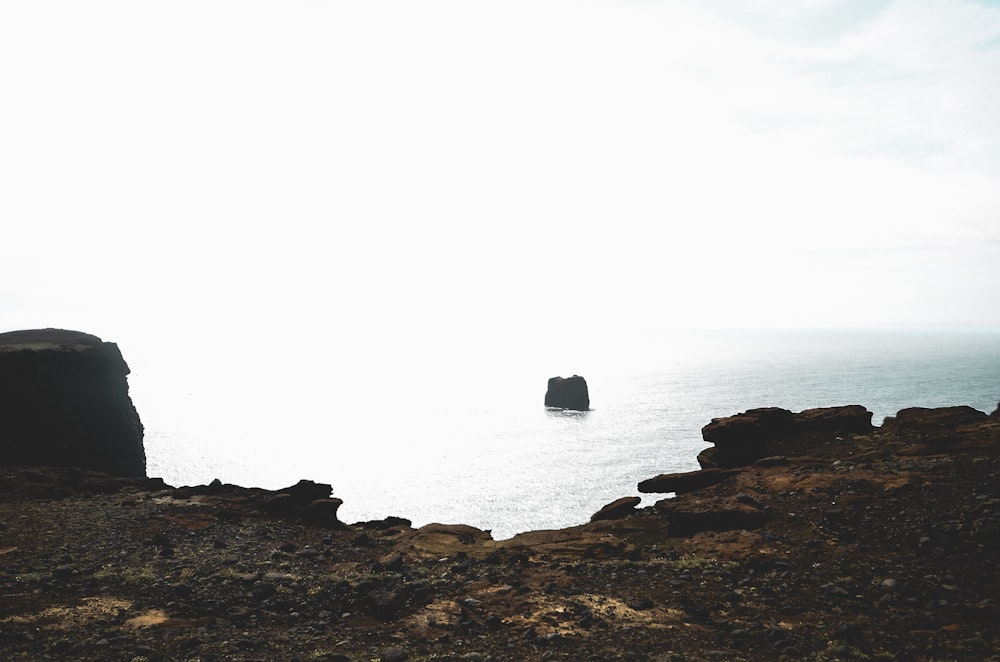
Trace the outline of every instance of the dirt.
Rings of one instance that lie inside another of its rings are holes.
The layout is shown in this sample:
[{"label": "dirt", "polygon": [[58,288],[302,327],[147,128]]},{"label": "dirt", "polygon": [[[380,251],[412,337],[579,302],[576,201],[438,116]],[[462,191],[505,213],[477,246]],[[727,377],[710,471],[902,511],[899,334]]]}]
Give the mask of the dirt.
[{"label": "dirt", "polygon": [[12,467],[0,469],[0,660],[265,660],[390,661],[413,660],[1000,660],[1000,420],[992,419],[947,430],[882,431],[816,444],[797,455],[764,459],[717,484],[664,500],[625,517],[562,530],[529,532],[501,542],[472,527],[431,525],[416,530],[397,518],[347,526],[272,492],[219,485],[175,489],[151,479],[117,479],[78,470]]}]

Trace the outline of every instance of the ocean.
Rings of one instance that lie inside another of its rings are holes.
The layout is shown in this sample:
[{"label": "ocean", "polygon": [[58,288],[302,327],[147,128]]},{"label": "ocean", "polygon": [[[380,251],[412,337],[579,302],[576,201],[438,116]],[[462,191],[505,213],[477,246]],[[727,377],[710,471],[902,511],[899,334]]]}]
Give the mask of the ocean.
[{"label": "ocean", "polygon": [[[696,455],[707,446],[699,430],[712,419],[765,405],[795,410],[860,403],[873,412],[876,426],[903,407],[967,405],[992,413],[1000,398],[1000,333],[946,333],[829,331],[657,332],[608,334],[555,349],[438,344],[424,352],[352,349],[350,356],[334,346],[318,352],[314,343],[255,351],[253,342],[196,356],[121,347],[132,369],[129,390],[144,423],[148,473],[175,485],[202,484],[215,480],[276,490],[304,478],[332,484],[346,523],[400,515],[418,526],[433,522],[471,524],[503,540],[521,531],[580,525],[604,505],[622,496],[642,496],[646,506],[667,495],[639,495],[635,484],[656,474],[697,469]],[[550,411],[542,405],[548,377],[577,373],[588,379],[592,409],[587,412]]]}]

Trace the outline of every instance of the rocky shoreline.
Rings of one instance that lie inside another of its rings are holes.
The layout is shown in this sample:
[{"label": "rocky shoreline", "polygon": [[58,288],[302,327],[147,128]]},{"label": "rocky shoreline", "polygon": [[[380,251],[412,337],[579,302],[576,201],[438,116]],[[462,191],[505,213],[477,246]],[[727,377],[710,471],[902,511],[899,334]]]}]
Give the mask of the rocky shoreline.
[{"label": "rocky shoreline", "polygon": [[[329,486],[304,481],[285,490],[269,491],[222,484],[174,488],[157,479],[119,478],[72,468],[5,467],[0,472],[0,654],[3,660],[327,660],[331,661],[472,660],[1000,660],[1000,415],[954,408],[905,410],[880,427],[858,426],[858,409],[838,408],[796,413],[758,409],[708,424],[704,436],[723,440],[698,471],[648,479],[638,489],[677,494],[639,510],[637,497],[626,496],[605,508],[588,524],[561,530],[527,532],[501,542],[470,526],[433,524],[416,529],[400,518],[348,525],[339,522]],[[741,438],[754,449],[727,454]]]}]

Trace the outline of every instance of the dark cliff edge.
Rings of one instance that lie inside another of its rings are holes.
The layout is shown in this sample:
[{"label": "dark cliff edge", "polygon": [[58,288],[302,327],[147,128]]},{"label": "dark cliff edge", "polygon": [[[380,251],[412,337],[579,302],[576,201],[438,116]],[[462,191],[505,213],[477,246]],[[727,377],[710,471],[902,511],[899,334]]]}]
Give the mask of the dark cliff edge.
[{"label": "dark cliff edge", "polygon": [[488,532],[460,524],[432,524],[418,528],[398,517],[348,525],[339,521],[332,486],[305,481],[276,492],[222,483],[174,488],[155,478],[118,478],[82,469],[0,467],[0,659],[261,660],[627,660],[657,662],[713,660],[998,660],[1000,633],[1000,410],[990,415],[967,407],[907,408],[875,428],[863,406],[798,411],[753,410],[708,423],[703,434],[717,445],[706,469],[642,479],[636,490],[665,497],[644,508],[634,494],[615,500],[578,527],[522,533],[509,540],[494,541]]},{"label": "dark cliff edge", "polygon": [[142,424],[128,394],[127,376],[129,369],[116,345],[89,334],[58,329],[43,329],[0,333],[0,464],[58,466],[97,470],[121,477],[142,477],[146,476]]}]

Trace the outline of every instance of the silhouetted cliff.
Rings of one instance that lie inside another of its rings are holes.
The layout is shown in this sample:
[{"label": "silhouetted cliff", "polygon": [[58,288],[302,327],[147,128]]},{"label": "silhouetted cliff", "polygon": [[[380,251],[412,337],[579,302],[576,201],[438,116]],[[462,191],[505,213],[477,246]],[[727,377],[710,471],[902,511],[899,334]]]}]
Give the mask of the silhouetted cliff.
[{"label": "silhouetted cliff", "polygon": [[12,331],[0,334],[0,464],[74,467],[97,470],[116,476],[146,476],[142,425],[128,393],[127,377],[129,369],[116,345],[85,333],[56,329]]}]

